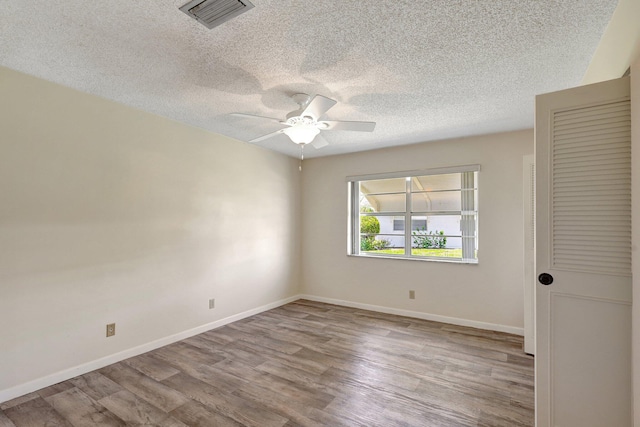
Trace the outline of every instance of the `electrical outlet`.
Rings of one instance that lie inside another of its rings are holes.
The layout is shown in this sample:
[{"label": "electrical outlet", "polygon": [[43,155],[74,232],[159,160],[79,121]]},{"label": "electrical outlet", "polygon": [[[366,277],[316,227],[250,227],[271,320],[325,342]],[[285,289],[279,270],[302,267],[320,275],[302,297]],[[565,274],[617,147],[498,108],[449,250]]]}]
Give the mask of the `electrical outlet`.
[{"label": "electrical outlet", "polygon": [[415,292],[414,290],[410,290],[409,293],[409,298],[411,299],[415,299]]},{"label": "electrical outlet", "polygon": [[115,323],[111,323],[106,325],[106,337],[110,337],[115,335]]},{"label": "electrical outlet", "polygon": [[214,309],[215,307],[215,299],[209,299],[209,309]]}]

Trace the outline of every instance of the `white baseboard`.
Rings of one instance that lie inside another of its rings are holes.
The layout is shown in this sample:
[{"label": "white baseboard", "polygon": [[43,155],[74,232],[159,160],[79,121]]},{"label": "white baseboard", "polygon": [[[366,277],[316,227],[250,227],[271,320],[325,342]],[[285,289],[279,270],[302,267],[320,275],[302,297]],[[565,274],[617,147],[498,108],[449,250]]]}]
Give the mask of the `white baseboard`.
[{"label": "white baseboard", "polygon": [[61,371],[0,391],[0,404],[12,399],[38,390],[115,363],[190,337],[225,325],[283,305],[301,298],[297,295],[287,298],[209,323],[129,349]]},{"label": "white baseboard", "polygon": [[300,295],[299,298],[320,302],[361,309],[427,320],[481,329],[508,333],[516,335],[524,336],[524,329],[517,327],[458,318],[400,309],[335,299],[315,296],[311,295]]},{"label": "white baseboard", "polygon": [[0,391],[0,403],[4,402],[75,377],[161,347],[222,326],[272,309],[297,300],[302,299],[379,312],[476,328],[502,332],[523,336],[525,331],[521,328],[489,323],[406,310],[309,295],[297,295],[268,304],[169,336],[89,362],[25,383]]}]

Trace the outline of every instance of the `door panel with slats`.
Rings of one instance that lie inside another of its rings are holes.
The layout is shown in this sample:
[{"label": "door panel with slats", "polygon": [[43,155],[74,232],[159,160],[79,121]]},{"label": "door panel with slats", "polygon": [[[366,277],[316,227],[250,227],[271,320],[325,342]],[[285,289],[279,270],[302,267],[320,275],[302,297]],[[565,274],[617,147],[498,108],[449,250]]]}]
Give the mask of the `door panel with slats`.
[{"label": "door panel with slats", "polygon": [[[631,275],[631,245],[630,234],[631,220],[630,103],[628,99],[607,104],[553,111],[551,122],[551,185],[553,196],[551,200],[552,229],[551,254],[552,267],[559,269],[623,275]],[[599,237],[587,233],[595,227],[607,238],[604,242]],[[613,140],[609,138],[611,134],[619,136]],[[611,234],[620,231],[624,233]]]},{"label": "door panel with slats", "polygon": [[536,285],[536,426],[574,426],[631,425],[631,192],[629,79],[625,78],[539,96],[536,100],[536,275],[547,274]]}]

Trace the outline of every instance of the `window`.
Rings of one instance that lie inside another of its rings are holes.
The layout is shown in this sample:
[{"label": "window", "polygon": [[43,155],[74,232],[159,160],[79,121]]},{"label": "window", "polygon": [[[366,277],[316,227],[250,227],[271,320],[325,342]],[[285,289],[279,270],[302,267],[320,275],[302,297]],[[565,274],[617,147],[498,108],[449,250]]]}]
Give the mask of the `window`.
[{"label": "window", "polygon": [[[454,261],[469,263],[477,263],[477,227],[478,221],[477,198],[477,182],[479,165],[355,177],[349,177],[350,219],[350,243],[349,254],[354,255]],[[408,229],[404,224],[412,224]]]}]

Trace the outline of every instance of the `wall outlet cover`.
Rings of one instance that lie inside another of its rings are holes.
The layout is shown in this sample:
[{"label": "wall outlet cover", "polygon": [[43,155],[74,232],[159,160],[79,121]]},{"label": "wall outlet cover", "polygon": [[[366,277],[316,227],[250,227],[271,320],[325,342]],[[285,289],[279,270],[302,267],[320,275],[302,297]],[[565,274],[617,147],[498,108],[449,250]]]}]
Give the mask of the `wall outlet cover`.
[{"label": "wall outlet cover", "polygon": [[111,323],[106,325],[106,337],[110,337],[115,335],[115,323]]}]

